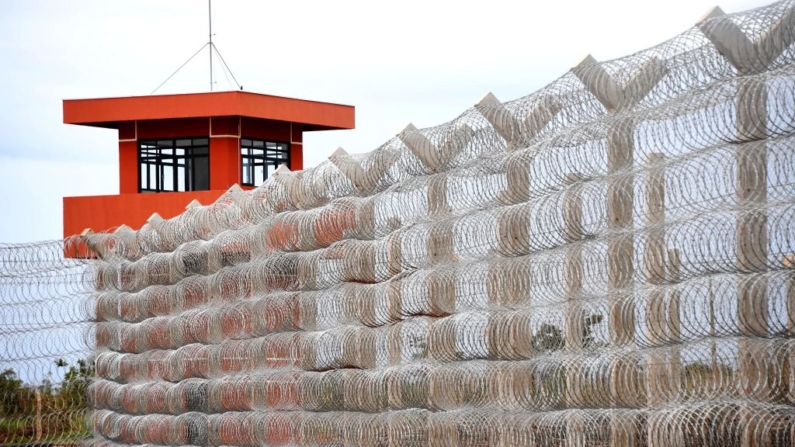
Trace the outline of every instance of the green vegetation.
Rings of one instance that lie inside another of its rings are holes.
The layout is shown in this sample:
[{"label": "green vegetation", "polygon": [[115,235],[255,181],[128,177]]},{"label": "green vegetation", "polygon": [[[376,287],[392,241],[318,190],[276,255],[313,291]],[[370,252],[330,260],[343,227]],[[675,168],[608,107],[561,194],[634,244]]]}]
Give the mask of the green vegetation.
[{"label": "green vegetation", "polygon": [[86,417],[89,407],[86,390],[94,373],[94,367],[84,360],[78,360],[75,365],[70,365],[60,358],[55,363],[58,368],[67,368],[62,381],[58,385],[46,378],[41,385],[35,387],[24,383],[12,368],[0,372],[0,444],[51,444],[66,445],[77,444],[88,435]]},{"label": "green vegetation", "polygon": [[[565,339],[561,329],[551,324],[543,323],[539,328],[533,338],[533,347],[536,352],[551,352],[560,350],[565,347]],[[598,346],[598,342],[594,335],[594,327],[603,321],[602,314],[582,315],[582,333],[581,338],[583,347],[586,348]]]}]

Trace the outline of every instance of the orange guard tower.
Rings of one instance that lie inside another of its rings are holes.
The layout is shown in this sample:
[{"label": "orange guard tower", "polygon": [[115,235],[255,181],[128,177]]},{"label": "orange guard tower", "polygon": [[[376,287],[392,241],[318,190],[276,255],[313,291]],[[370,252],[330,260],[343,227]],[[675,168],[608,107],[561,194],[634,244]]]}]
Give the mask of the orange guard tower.
[{"label": "orange guard tower", "polygon": [[239,91],[94,99],[63,100],[63,123],[114,129],[118,131],[119,147],[119,195],[63,197],[63,229],[65,238],[80,233],[89,228],[97,231],[108,230],[124,224],[134,229],[139,229],[154,212],[167,219],[180,214],[194,199],[203,204],[212,203],[235,183],[248,190],[259,185],[281,164],[286,164],[291,171],[303,169],[303,132],[355,128],[355,108],[351,106],[295,99]]}]

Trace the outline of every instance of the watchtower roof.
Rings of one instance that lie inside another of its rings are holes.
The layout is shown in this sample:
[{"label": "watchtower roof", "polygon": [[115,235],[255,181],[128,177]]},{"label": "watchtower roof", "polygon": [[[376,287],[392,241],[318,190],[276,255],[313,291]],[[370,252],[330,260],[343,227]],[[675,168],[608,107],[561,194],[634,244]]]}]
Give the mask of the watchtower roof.
[{"label": "watchtower roof", "polygon": [[118,129],[121,122],[183,118],[238,116],[304,124],[303,131],[324,130],[351,129],[355,127],[354,106],[306,100],[239,91],[217,92],[86,99],[63,100],[63,123]]}]

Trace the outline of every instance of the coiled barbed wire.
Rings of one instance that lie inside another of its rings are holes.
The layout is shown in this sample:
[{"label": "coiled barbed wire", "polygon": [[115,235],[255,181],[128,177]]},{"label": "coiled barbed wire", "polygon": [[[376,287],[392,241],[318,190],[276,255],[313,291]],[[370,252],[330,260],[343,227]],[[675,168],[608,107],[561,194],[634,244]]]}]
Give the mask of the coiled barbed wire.
[{"label": "coiled barbed wire", "polygon": [[723,16],[717,9],[695,27],[656,47],[614,61],[598,62],[590,57],[537,93],[504,104],[490,94],[452,121],[430,129],[407,128],[373,152],[353,156],[340,149],[315,169],[277,173],[253,192],[232,188],[211,205],[191,207],[174,219],[153,218],[137,231],[127,227],[46,243],[0,246],[0,354],[14,374],[1,377],[2,422],[14,421],[14,431],[1,427],[0,444],[83,440],[92,445],[453,445],[780,446],[795,442],[795,2],[785,1],[743,13]]},{"label": "coiled barbed wire", "polygon": [[[71,444],[85,441],[89,435],[87,422],[92,411],[87,400],[87,390],[94,377],[92,362],[86,362],[96,345],[95,337],[90,335],[96,316],[92,296],[95,292],[91,263],[84,257],[90,254],[85,244],[79,241],[47,241],[27,244],[0,244],[0,445],[12,445],[49,442]],[[66,252],[78,257],[65,257]]]}]

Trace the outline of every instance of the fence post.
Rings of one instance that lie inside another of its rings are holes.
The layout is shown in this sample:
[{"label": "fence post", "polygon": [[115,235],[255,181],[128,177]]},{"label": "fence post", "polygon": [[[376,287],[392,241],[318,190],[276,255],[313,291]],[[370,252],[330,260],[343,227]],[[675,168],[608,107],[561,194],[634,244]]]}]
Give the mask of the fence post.
[{"label": "fence post", "polygon": [[[634,303],[629,292],[634,276],[634,246],[633,237],[624,233],[633,228],[633,206],[634,200],[633,175],[622,176],[610,180],[607,195],[608,236],[607,259],[609,307],[608,324],[611,346],[625,346],[633,342],[635,337]],[[657,58],[648,59],[625,84],[621,85],[589,54],[572,71],[581,81],[585,87],[605,108],[610,115],[630,109],[640,102],[662,79],[667,74],[667,67]],[[607,137],[607,175],[617,175],[633,167],[635,118],[618,116],[608,124]],[[620,417],[611,418],[611,445],[635,446],[637,437],[635,428],[622,426]],[[611,400],[615,402],[621,399],[618,373],[625,365],[613,365],[610,381]],[[622,300],[622,294],[630,299]]]},{"label": "fence post", "polygon": [[[680,291],[676,287],[668,291],[667,308],[667,338],[670,342],[677,343],[681,343],[681,320],[679,312]],[[680,390],[682,381],[681,356],[681,347],[676,345],[670,350],[668,361],[668,374],[671,390]],[[667,271],[670,284],[678,284],[681,279],[681,267],[679,249],[668,249],[668,256]]]},{"label": "fence post", "polygon": [[[792,338],[795,333],[795,254],[785,256],[783,264],[788,270],[786,273],[786,300],[787,322],[787,336]],[[787,385],[787,396],[791,404],[795,393],[795,347],[791,339],[787,349],[787,360],[789,368],[789,376],[784,379]]]},{"label": "fence post", "polygon": [[582,304],[579,302],[583,281],[582,248],[580,244],[583,236],[582,215],[582,200],[578,183],[582,179],[578,173],[568,173],[565,178],[565,182],[568,187],[565,194],[564,209],[564,239],[567,245],[564,261],[564,268],[565,288],[567,301],[566,310],[565,346],[567,350],[578,350],[583,348],[583,337],[584,333]]},{"label": "fence post", "polygon": [[[505,140],[507,151],[511,152],[520,148],[523,143],[531,140],[559,113],[562,108],[561,104],[555,97],[549,96],[544,97],[527,115],[524,120],[517,119],[492,93],[488,93],[475,105],[475,109],[489,122],[499,136]],[[499,202],[513,204],[529,200],[529,192],[530,180],[528,163],[518,157],[510,160],[507,165],[506,176],[506,187],[499,195]]]},{"label": "fence post", "polygon": [[[767,149],[764,141],[767,137],[767,94],[765,82],[752,83],[743,77],[767,68],[791,43],[795,35],[790,29],[795,17],[790,10],[756,42],[751,41],[741,28],[728,19],[720,19],[725,13],[716,6],[697,25],[729,63],[737,69],[736,126],[739,139],[747,143],[736,146],[736,180],[737,200],[740,210],[737,216],[735,242],[737,257],[737,270],[741,272],[765,272],[768,252],[767,217],[763,210],[746,209],[765,204],[767,197]],[[738,323],[741,334],[751,337],[763,337],[768,335],[767,285],[764,278],[740,278],[737,287]],[[751,387],[760,372],[752,359],[754,347],[745,340],[741,340],[739,346],[739,374],[743,397],[757,401],[762,396],[770,396],[770,386],[768,382]],[[742,435],[742,446],[753,445],[752,433],[745,431]],[[746,420],[752,415],[741,413],[742,419]],[[759,144],[747,144],[756,140]]]},{"label": "fence post", "polygon": [[436,172],[439,164],[439,152],[436,146],[429,140],[410,122],[397,136],[412,153],[432,172]]},{"label": "fence post", "polygon": [[648,342],[654,349],[650,355],[646,380],[648,405],[654,408],[664,402],[660,387],[666,385],[666,374],[662,366],[666,357],[656,353],[666,340],[666,330],[665,291],[663,287],[666,277],[665,259],[666,251],[665,212],[664,155],[659,153],[651,153],[646,156],[647,171],[646,192],[646,217],[647,233],[644,252],[646,271],[646,280],[650,287],[646,303],[646,327]]},{"label": "fence post", "polygon": [[41,441],[42,437],[42,413],[41,415],[42,407],[42,399],[41,392],[40,388],[36,388],[35,391],[36,406],[35,423],[35,441],[37,442]]},{"label": "fence post", "polygon": [[[584,318],[580,294],[582,289],[583,279],[582,250],[581,243],[583,235],[582,208],[582,199],[580,195],[580,186],[581,176],[577,173],[567,173],[564,179],[564,184],[568,186],[564,196],[564,239],[567,245],[564,260],[564,276],[566,297],[564,342],[566,351],[579,351],[583,348],[584,340]],[[582,417],[576,409],[583,405],[579,398],[582,394],[581,362],[572,359],[566,364],[564,393],[567,412],[565,419],[566,429],[566,445],[575,446],[583,437],[584,428]]]},{"label": "fence post", "polygon": [[351,182],[357,191],[362,194],[371,194],[379,181],[399,158],[399,154],[387,152],[380,153],[381,158],[371,160],[370,166],[365,170],[359,162],[352,157],[340,146],[328,158],[334,166],[338,168]]}]

